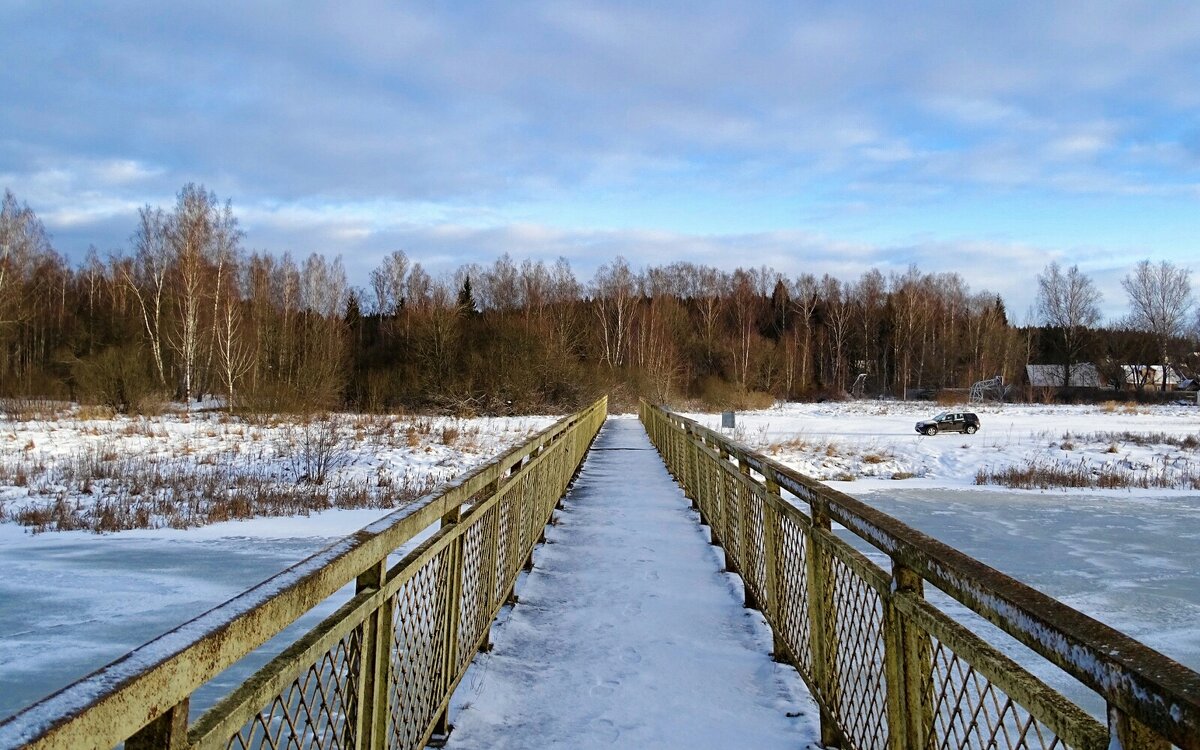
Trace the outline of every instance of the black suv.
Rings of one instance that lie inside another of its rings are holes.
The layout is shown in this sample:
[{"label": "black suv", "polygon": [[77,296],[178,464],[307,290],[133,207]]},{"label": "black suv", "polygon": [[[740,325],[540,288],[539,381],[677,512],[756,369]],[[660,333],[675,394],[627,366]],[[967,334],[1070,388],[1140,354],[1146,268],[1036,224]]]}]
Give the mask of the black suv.
[{"label": "black suv", "polygon": [[973,434],[980,428],[980,421],[976,414],[968,412],[944,412],[931,419],[916,423],[915,429],[919,433],[930,436],[935,435],[939,432],[963,432],[967,434]]}]

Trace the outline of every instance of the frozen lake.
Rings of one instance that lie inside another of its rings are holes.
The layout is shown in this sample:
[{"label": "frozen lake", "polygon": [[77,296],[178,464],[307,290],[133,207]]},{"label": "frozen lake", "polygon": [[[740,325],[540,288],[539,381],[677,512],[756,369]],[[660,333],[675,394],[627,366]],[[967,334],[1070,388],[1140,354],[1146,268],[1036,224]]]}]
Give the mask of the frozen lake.
[{"label": "frozen lake", "polygon": [[[1200,495],[1149,497],[1127,494],[1092,495],[947,489],[901,490],[861,494],[861,499],[916,528],[1125,633],[1193,669],[1200,670]],[[1055,668],[1044,664],[1031,670],[1095,713],[1102,709],[1076,682]],[[1028,665],[1023,647],[1013,642],[1006,652]]]},{"label": "frozen lake", "polygon": [[[297,562],[382,514],[378,511],[342,511],[299,519],[266,519],[240,524],[234,523],[183,532],[162,531],[101,536],[77,532],[31,536],[9,523],[0,527],[0,625],[0,715],[7,716]],[[197,695],[193,710],[196,716],[227,689],[228,675]],[[279,641],[309,628],[337,605],[329,600],[296,624]],[[236,667],[243,675],[260,665],[280,649],[269,644]]]}]

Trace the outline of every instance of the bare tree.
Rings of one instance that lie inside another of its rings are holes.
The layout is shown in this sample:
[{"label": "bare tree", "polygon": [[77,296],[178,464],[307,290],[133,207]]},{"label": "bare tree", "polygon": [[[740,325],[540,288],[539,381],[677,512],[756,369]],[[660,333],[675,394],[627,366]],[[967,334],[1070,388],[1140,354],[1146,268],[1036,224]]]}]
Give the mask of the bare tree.
[{"label": "bare tree", "polygon": [[633,307],[636,301],[637,280],[624,257],[617,257],[611,265],[605,264],[598,269],[593,281],[593,309],[599,323],[602,340],[602,360],[612,369],[624,364]]},{"label": "bare tree", "polygon": [[202,302],[209,281],[208,256],[215,247],[214,226],[215,196],[196,184],[187,184],[179,194],[175,210],[168,221],[166,234],[172,258],[175,290],[176,317],[174,330],[167,340],[177,354],[181,380],[180,389],[185,404],[190,402],[197,380],[200,349]]},{"label": "bare tree", "polygon": [[398,250],[386,256],[377,268],[370,272],[370,281],[375,297],[375,310],[379,316],[393,316],[398,314],[405,298],[405,284],[409,266],[408,256],[402,251]]},{"label": "bare tree", "polygon": [[794,280],[789,291],[789,298],[792,311],[795,315],[797,325],[794,329],[796,338],[796,349],[800,361],[799,384],[801,390],[806,390],[811,384],[811,377],[813,318],[819,302],[818,282],[813,274],[805,273]]},{"label": "bare tree", "polygon": [[152,208],[148,204],[139,211],[139,225],[132,238],[135,253],[134,264],[120,264],[121,280],[125,283],[137,302],[160,384],[163,388],[167,387],[164,359],[164,346],[162,325],[167,277],[171,261],[171,253],[168,243],[169,217],[159,208]]},{"label": "bare tree", "polygon": [[846,349],[852,321],[854,306],[849,285],[845,285],[837,279],[826,274],[821,281],[821,289],[824,300],[824,321],[829,340],[831,360],[831,376],[829,384],[834,392],[839,393],[845,391],[847,370]]},{"label": "bare tree", "polygon": [[242,315],[240,302],[234,294],[226,294],[217,315],[216,326],[216,345],[217,366],[227,400],[227,411],[233,413],[235,402],[235,387],[254,365],[254,350],[246,343],[242,329]]},{"label": "bare tree", "polygon": [[37,258],[50,252],[49,240],[41,222],[28,206],[19,204],[13,193],[6,190],[0,205],[0,326],[8,326],[18,322],[22,316],[21,295],[15,292],[32,270]]},{"label": "bare tree", "polygon": [[1086,347],[1090,328],[1100,320],[1098,305],[1102,297],[1090,278],[1079,271],[1078,266],[1072,266],[1064,273],[1056,262],[1051,262],[1038,277],[1037,309],[1042,324],[1057,329],[1061,338],[1064,363],[1063,372],[1063,386],[1070,385],[1070,368]]},{"label": "bare tree", "polygon": [[1134,272],[1123,279],[1122,285],[1129,297],[1130,307],[1130,323],[1137,329],[1149,332],[1156,342],[1157,352],[1163,375],[1159,384],[1160,390],[1165,390],[1167,379],[1168,349],[1170,339],[1184,334],[1192,304],[1189,276],[1191,271],[1175,266],[1165,260],[1154,266],[1149,260],[1142,260],[1135,268]]},{"label": "bare tree", "polygon": [[581,314],[579,302],[582,294],[582,287],[574,275],[566,258],[560,257],[555,263],[550,273],[547,297],[550,313],[550,328],[552,341],[560,354],[571,354],[580,348],[583,338],[580,322]]}]

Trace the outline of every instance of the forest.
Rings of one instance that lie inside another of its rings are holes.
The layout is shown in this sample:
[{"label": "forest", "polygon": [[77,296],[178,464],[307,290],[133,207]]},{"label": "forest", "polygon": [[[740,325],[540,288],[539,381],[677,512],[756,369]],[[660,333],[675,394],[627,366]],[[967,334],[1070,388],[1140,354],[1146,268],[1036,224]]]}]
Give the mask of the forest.
[{"label": "forest", "polygon": [[199,185],[187,184],[171,207],[142,207],[126,247],[102,255],[94,247],[76,264],[58,253],[37,215],[7,190],[0,208],[0,397],[68,399],[141,414],[161,409],[165,402],[216,396],[231,409],[254,411],[423,410],[460,414],[520,413],[572,409],[607,391],[617,406],[640,397],[712,408],[749,408],[781,399],[837,399],[855,395],[907,398],[998,376],[1020,384],[1026,363],[1094,362],[1117,382],[1122,363],[1169,363],[1194,372],[1197,326],[1187,271],[1166,262],[1142,261],[1124,280],[1130,315],[1101,326],[1096,287],[1078,268],[1050,264],[1038,278],[1037,321],[1015,326],[998,294],[971,289],[958,273],[868,271],[852,281],[806,273],[791,278],[765,266],[728,271],[686,262],[635,269],[622,257],[603,264],[588,281],[579,279],[564,258],[550,264],[501,256],[489,265],[467,264],[437,278],[402,251],[391,252],[371,272],[366,287],[350,285],[341,258],[315,254],[305,258],[248,251],[233,207]]}]

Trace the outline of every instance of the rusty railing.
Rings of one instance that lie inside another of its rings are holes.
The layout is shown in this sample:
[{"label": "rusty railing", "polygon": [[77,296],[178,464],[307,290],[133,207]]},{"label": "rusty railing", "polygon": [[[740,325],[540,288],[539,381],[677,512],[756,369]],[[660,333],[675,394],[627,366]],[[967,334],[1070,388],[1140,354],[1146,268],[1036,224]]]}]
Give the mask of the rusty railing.
[{"label": "rusty railing", "polygon": [[[522,445],[413,504],[386,517],[0,723],[0,748],[111,748],[123,742],[126,750],[194,748],[418,748],[447,731],[449,699],[476,652],[489,643],[490,624],[512,593],[513,586],[605,418],[608,400],[602,398],[589,408],[556,423]],[[352,581],[356,592],[338,610],[293,643],[194,722],[189,722],[189,699],[193,692]],[[440,529],[389,568],[389,555],[440,520]]]},{"label": "rusty railing", "polygon": [[[1142,644],[844,494],[827,487],[686,418],[643,402],[640,416],[656,447],[725,552],[728,567],[743,577],[748,605],[761,610],[773,630],[775,657],[796,666],[821,708],[821,743],[853,750],[925,750],[929,748],[1170,748],[1200,750],[1200,675]],[[941,611],[923,596],[926,582],[937,587],[1097,693],[1107,704],[1107,726],[1030,674],[988,642]],[[891,570],[882,569],[833,533],[835,522],[889,558]]]}]

